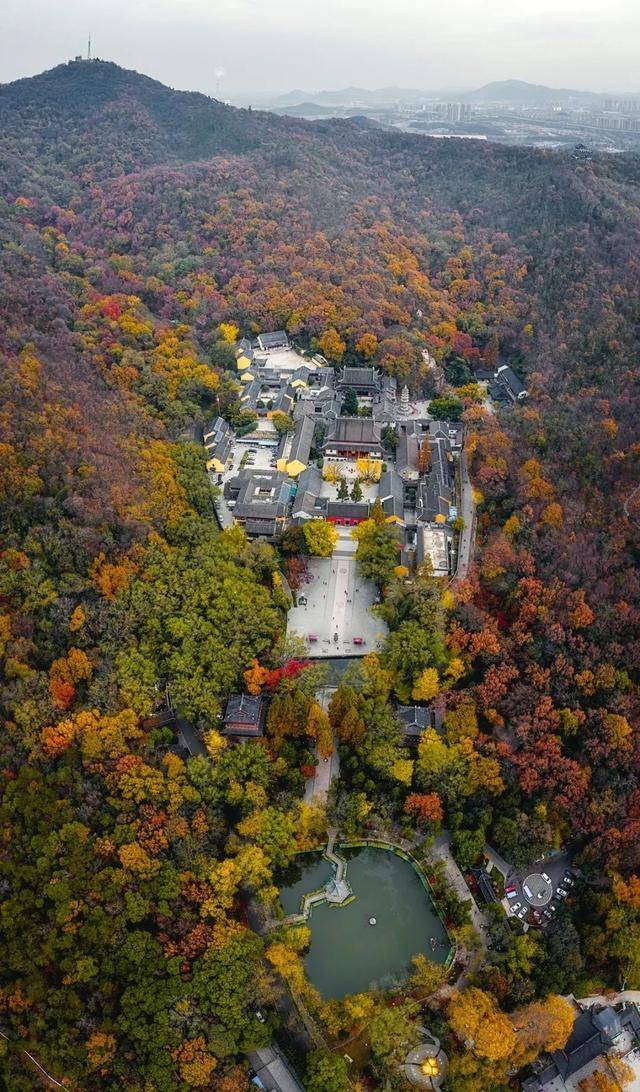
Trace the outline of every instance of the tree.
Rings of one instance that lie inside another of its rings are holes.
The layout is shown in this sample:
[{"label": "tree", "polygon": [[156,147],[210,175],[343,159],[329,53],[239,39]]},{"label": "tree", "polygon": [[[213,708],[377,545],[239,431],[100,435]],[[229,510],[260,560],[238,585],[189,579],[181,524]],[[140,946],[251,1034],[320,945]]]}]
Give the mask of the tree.
[{"label": "tree", "polygon": [[369,1039],[373,1056],[377,1061],[390,1065],[398,1064],[406,1055],[408,1049],[418,1038],[419,1032],[412,1020],[412,1006],[405,1002],[392,1007],[382,1006],[369,1022]]},{"label": "tree", "polygon": [[632,1066],[615,1056],[607,1055],[607,1065],[613,1070],[613,1076],[602,1070],[597,1070],[589,1076],[580,1080],[577,1085],[580,1092],[619,1092],[634,1081],[635,1072]]},{"label": "tree", "polygon": [[[384,653],[385,664],[391,672],[394,680],[394,687],[399,698],[403,701],[409,701],[413,693],[436,696],[438,683],[437,667],[444,655],[437,633],[431,632],[417,621],[411,619],[402,622],[397,629],[389,634]],[[415,697],[414,700],[430,700],[429,698]]]},{"label": "tree", "polygon": [[497,366],[499,355],[499,345],[497,337],[493,335],[486,344],[483,353],[483,362],[488,370],[493,370]]},{"label": "tree", "polygon": [[353,388],[349,387],[345,391],[341,410],[341,414],[347,416],[356,416],[358,412],[358,400],[356,392]]},{"label": "tree", "polygon": [[276,411],[272,417],[272,424],[280,436],[295,429],[295,423],[292,417],[288,414],[281,411]]},{"label": "tree", "polygon": [[428,411],[431,417],[438,420],[460,421],[464,408],[462,401],[454,395],[442,395],[432,400],[428,406]]},{"label": "tree", "polygon": [[369,455],[356,458],[356,467],[358,475],[360,479],[368,482],[378,482],[381,476],[382,466],[381,460],[373,458]]},{"label": "tree", "polygon": [[308,1055],[305,1086],[309,1092],[347,1092],[351,1087],[348,1072],[348,1064],[344,1056],[325,1050],[313,1051]]},{"label": "tree", "polygon": [[509,1058],[513,1053],[516,1043],[516,1034],[506,1014],[500,1011],[492,997],[474,986],[461,991],[454,991],[448,1006],[448,1016],[449,1022],[456,1036],[463,1041],[468,1041],[472,1050],[480,1057],[492,1061],[496,1061]]},{"label": "tree", "polygon": [[340,363],[346,349],[346,344],[340,336],[335,327],[328,327],[318,340],[317,345],[320,352],[325,356],[327,360],[333,363]]},{"label": "tree", "polygon": [[249,693],[255,695],[260,693],[261,689],[265,686],[269,673],[269,669],[260,665],[257,659],[253,659],[248,669],[243,672],[245,684]]},{"label": "tree", "polygon": [[239,328],[235,325],[231,323],[220,323],[218,330],[222,340],[230,344],[234,344],[237,340],[239,332]]},{"label": "tree", "polygon": [[415,990],[419,990],[422,997],[429,996],[437,991],[446,981],[448,974],[446,968],[429,960],[424,954],[420,953],[412,957],[412,971],[409,985]]},{"label": "tree", "polygon": [[331,556],[339,538],[338,532],[332,524],[324,520],[314,520],[306,521],[304,525],[304,533],[308,550],[313,556],[326,557]]},{"label": "tree", "polygon": [[437,696],[439,689],[439,679],[437,669],[430,667],[425,669],[419,676],[414,685],[412,691],[412,698],[416,701],[430,701]]},{"label": "tree", "polygon": [[448,709],[444,718],[444,725],[447,742],[454,744],[465,738],[474,739],[478,733],[478,723],[475,705],[469,702],[464,702],[454,708]]},{"label": "tree", "polygon": [[378,339],[374,333],[367,332],[359,338],[355,345],[355,351],[361,355],[365,360],[369,360],[376,354],[378,347]]},{"label": "tree", "polygon": [[380,586],[386,584],[390,579],[397,560],[399,540],[397,530],[390,524],[377,522],[373,517],[357,525],[352,532],[352,537],[357,541],[356,560],[362,576],[375,582]]},{"label": "tree", "polygon": [[473,866],[481,856],[485,842],[485,835],[483,830],[467,830],[461,829],[455,831],[452,840],[452,849],[455,857],[461,867],[465,870]]},{"label": "tree", "polygon": [[407,796],[404,806],[404,811],[415,819],[419,825],[430,824],[436,827],[440,824],[443,818],[443,811],[441,801],[436,792],[423,794],[412,793]]},{"label": "tree", "polygon": [[428,473],[432,463],[432,455],[431,446],[428,437],[425,437],[420,444],[418,455],[418,469],[420,474],[425,475]]},{"label": "tree", "polygon": [[337,496],[339,500],[343,501],[347,501],[349,498],[349,489],[348,484],[345,478],[341,477],[339,481],[337,492]]},{"label": "tree", "polygon": [[570,1003],[560,996],[550,995],[543,1001],[536,1001],[514,1012],[511,1017],[521,1047],[532,1051],[534,1056],[543,1051],[553,1052],[564,1047],[573,1029],[575,1013]]},{"label": "tree", "polygon": [[315,739],[317,744],[318,754],[320,758],[326,758],[330,756],[333,750],[332,731],[328,716],[321,707],[317,701],[312,701],[310,706],[306,729],[308,735]]},{"label": "tree", "polygon": [[353,483],[351,493],[351,499],[354,503],[358,503],[362,501],[363,497],[363,492],[360,483],[359,479],[356,478]]}]

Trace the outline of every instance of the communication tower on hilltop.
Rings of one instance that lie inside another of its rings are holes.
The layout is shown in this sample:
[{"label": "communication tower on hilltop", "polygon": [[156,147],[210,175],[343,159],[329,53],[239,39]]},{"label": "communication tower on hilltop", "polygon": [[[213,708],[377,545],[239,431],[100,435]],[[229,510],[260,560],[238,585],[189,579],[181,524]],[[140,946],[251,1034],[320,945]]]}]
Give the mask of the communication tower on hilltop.
[{"label": "communication tower on hilltop", "polygon": [[87,61],[91,61],[91,36],[90,32],[88,37],[87,56]]}]

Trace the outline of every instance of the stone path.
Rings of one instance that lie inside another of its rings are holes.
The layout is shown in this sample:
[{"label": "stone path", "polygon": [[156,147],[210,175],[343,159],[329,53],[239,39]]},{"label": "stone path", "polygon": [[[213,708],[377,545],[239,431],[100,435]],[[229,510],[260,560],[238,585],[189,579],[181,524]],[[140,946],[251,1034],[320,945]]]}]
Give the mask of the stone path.
[{"label": "stone path", "polygon": [[[340,766],[337,740],[334,735],[333,746],[333,752],[326,761],[318,757],[316,748],[314,748],[317,761],[314,776],[307,781],[305,788],[305,803],[326,806],[331,783],[334,779],[339,777]],[[316,696],[323,710],[327,712],[329,701],[336,687],[327,687],[317,692]]]},{"label": "stone path", "polygon": [[478,934],[484,948],[488,946],[490,937],[485,917],[480,910],[466,881],[451,853],[450,846],[450,836],[448,832],[443,832],[434,842],[430,853],[438,860],[443,862],[448,881],[460,899],[464,901],[470,900],[471,906],[470,910],[472,923]]},{"label": "stone path", "polygon": [[484,851],[491,865],[498,870],[506,881],[511,873],[514,871],[514,866],[505,860],[497,851],[487,844],[485,844]]}]

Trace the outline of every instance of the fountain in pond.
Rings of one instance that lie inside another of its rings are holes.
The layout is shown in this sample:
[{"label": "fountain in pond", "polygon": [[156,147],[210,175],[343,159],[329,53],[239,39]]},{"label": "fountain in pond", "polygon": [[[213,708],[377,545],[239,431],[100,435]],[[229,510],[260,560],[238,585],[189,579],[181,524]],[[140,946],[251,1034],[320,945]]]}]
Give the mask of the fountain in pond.
[{"label": "fountain in pond", "polygon": [[370,926],[374,926],[377,924],[377,920],[375,917],[371,917],[370,919],[369,917],[369,924]]}]

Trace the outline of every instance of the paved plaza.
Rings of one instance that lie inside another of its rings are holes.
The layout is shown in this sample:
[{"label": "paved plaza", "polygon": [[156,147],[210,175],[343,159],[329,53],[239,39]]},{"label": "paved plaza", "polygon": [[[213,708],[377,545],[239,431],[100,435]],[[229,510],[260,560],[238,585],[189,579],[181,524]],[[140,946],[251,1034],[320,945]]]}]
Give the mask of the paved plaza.
[{"label": "paved plaza", "polygon": [[327,559],[310,559],[308,567],[311,580],[302,586],[298,595],[298,605],[288,612],[288,632],[297,634],[306,641],[310,654],[315,657],[360,656],[380,649],[386,633],[385,623],[368,610],[374,603],[376,595],[375,585],[359,576],[354,557],[335,556]]}]

